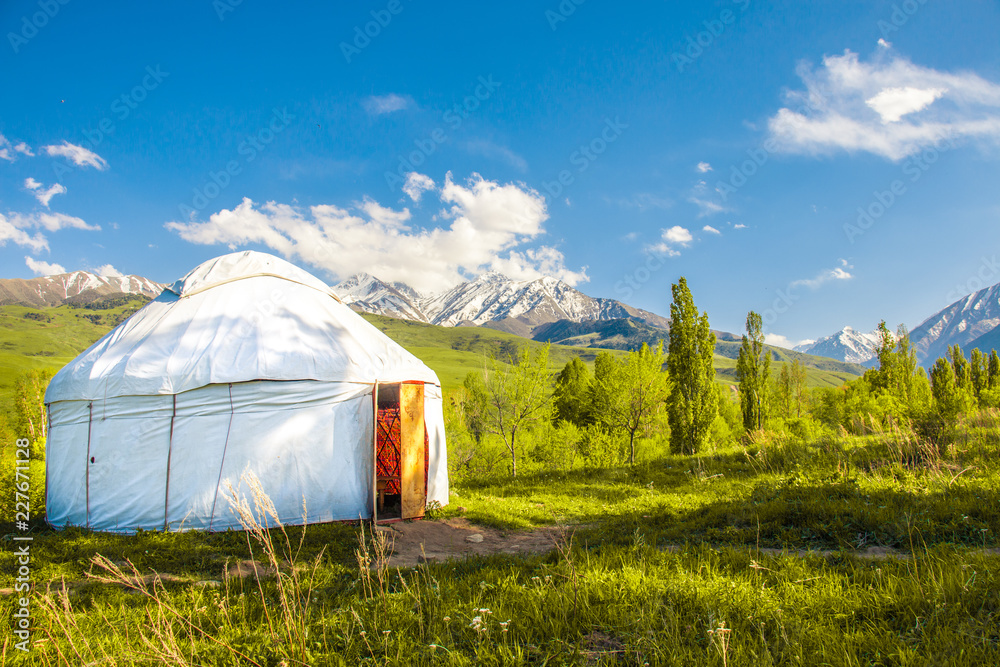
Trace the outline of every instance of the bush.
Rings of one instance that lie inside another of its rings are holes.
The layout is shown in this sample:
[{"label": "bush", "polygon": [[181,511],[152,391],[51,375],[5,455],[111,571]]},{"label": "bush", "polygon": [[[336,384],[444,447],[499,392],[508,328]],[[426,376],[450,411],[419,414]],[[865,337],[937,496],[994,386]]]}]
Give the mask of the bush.
[{"label": "bush", "polygon": [[621,432],[609,432],[598,425],[592,425],[583,429],[579,447],[580,453],[586,465],[592,468],[603,468],[623,465],[628,459],[628,441]]},{"label": "bush", "polygon": [[579,458],[579,449],[583,434],[583,430],[571,422],[559,421],[555,426],[548,422],[544,422],[532,430],[529,437],[535,442],[531,451],[533,460],[548,470],[566,471],[574,468]]}]

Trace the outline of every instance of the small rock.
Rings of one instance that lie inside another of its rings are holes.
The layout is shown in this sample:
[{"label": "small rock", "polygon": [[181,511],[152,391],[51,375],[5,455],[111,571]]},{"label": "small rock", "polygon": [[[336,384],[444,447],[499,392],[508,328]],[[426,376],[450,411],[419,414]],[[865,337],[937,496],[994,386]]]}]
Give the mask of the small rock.
[{"label": "small rock", "polygon": [[469,535],[465,537],[465,541],[472,543],[482,543],[484,538],[482,534],[475,533]]},{"label": "small rock", "polygon": [[204,580],[195,582],[196,587],[197,586],[215,588],[221,587],[223,582],[216,580]]},{"label": "small rock", "polygon": [[434,556],[428,556],[421,554],[417,559],[418,563],[436,562],[437,560]]},{"label": "small rock", "polygon": [[459,506],[455,509],[457,509],[457,511],[461,513],[465,513],[467,510],[467,508],[463,506]]}]

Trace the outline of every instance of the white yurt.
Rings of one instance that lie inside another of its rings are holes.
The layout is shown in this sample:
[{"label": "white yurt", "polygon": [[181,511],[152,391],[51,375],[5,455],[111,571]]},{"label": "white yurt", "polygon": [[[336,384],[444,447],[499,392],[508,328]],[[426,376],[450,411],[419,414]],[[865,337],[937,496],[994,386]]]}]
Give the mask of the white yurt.
[{"label": "white yurt", "polygon": [[143,530],[222,530],[241,527],[227,497],[230,489],[249,497],[247,472],[257,476],[284,525],[366,518],[417,518],[429,502],[448,504],[448,483],[441,387],[435,372],[340,301],[323,281],[276,256],[250,251],[225,255],[201,264],[63,368],[51,381],[46,394],[49,417],[46,502],[48,522],[55,527],[72,526],[127,533]]}]

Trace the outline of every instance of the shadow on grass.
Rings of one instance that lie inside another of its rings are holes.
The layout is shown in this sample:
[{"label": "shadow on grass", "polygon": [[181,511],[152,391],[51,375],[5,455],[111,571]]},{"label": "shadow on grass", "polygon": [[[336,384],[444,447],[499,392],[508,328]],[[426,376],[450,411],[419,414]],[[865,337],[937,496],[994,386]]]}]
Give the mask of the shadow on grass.
[{"label": "shadow on grass", "polygon": [[888,490],[866,491],[850,480],[841,482],[811,483],[758,483],[746,497],[711,501],[689,510],[680,511],[665,507],[644,513],[626,512],[603,516],[598,527],[583,531],[592,541],[596,537],[609,544],[631,544],[641,535],[647,543],[663,545],[696,542],[721,545],[790,548],[863,549],[874,545],[906,550],[941,544],[953,544],[972,547],[996,547],[1000,523],[1000,495],[994,489],[970,485],[943,492],[925,492]]},{"label": "shadow on grass", "polygon": [[[240,531],[208,533],[196,531],[170,533],[142,531],[132,536],[98,532],[73,527],[55,530],[40,522],[35,522],[29,535],[33,538],[31,550],[34,565],[33,576],[39,580],[47,580],[64,575],[69,578],[79,577],[90,568],[91,557],[99,553],[114,561],[130,561],[142,572],[153,570],[158,572],[219,579],[227,562],[250,558],[247,533]],[[350,564],[354,558],[353,552],[357,544],[357,527],[344,523],[306,525],[301,556],[303,560],[314,558],[322,549],[324,561],[329,563]],[[0,554],[0,571],[16,571],[14,549],[4,549]],[[9,541],[15,532],[13,524],[0,524],[0,540]],[[303,527],[287,527],[287,532],[292,545],[298,545]],[[259,556],[259,550],[255,544],[255,555]]]}]

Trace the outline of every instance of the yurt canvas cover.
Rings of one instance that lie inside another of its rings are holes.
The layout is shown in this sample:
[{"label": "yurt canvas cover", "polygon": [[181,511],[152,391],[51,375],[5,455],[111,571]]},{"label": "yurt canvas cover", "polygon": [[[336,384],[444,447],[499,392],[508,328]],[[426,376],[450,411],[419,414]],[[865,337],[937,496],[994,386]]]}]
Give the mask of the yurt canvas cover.
[{"label": "yurt canvas cover", "polygon": [[226,498],[228,484],[249,497],[242,479],[247,471],[255,474],[274,504],[282,524],[371,518],[376,507],[375,436],[379,392],[396,398],[412,441],[427,450],[402,451],[402,457],[416,472],[403,480],[412,514],[420,515],[426,502],[448,503],[448,485],[441,388],[436,373],[337,299],[326,283],[283,260],[263,253],[243,251],[204,262],[75,359],[54,377],[46,393],[50,424],[47,445],[47,519],[53,526],[77,525],[105,531],[224,529],[241,527]]}]

